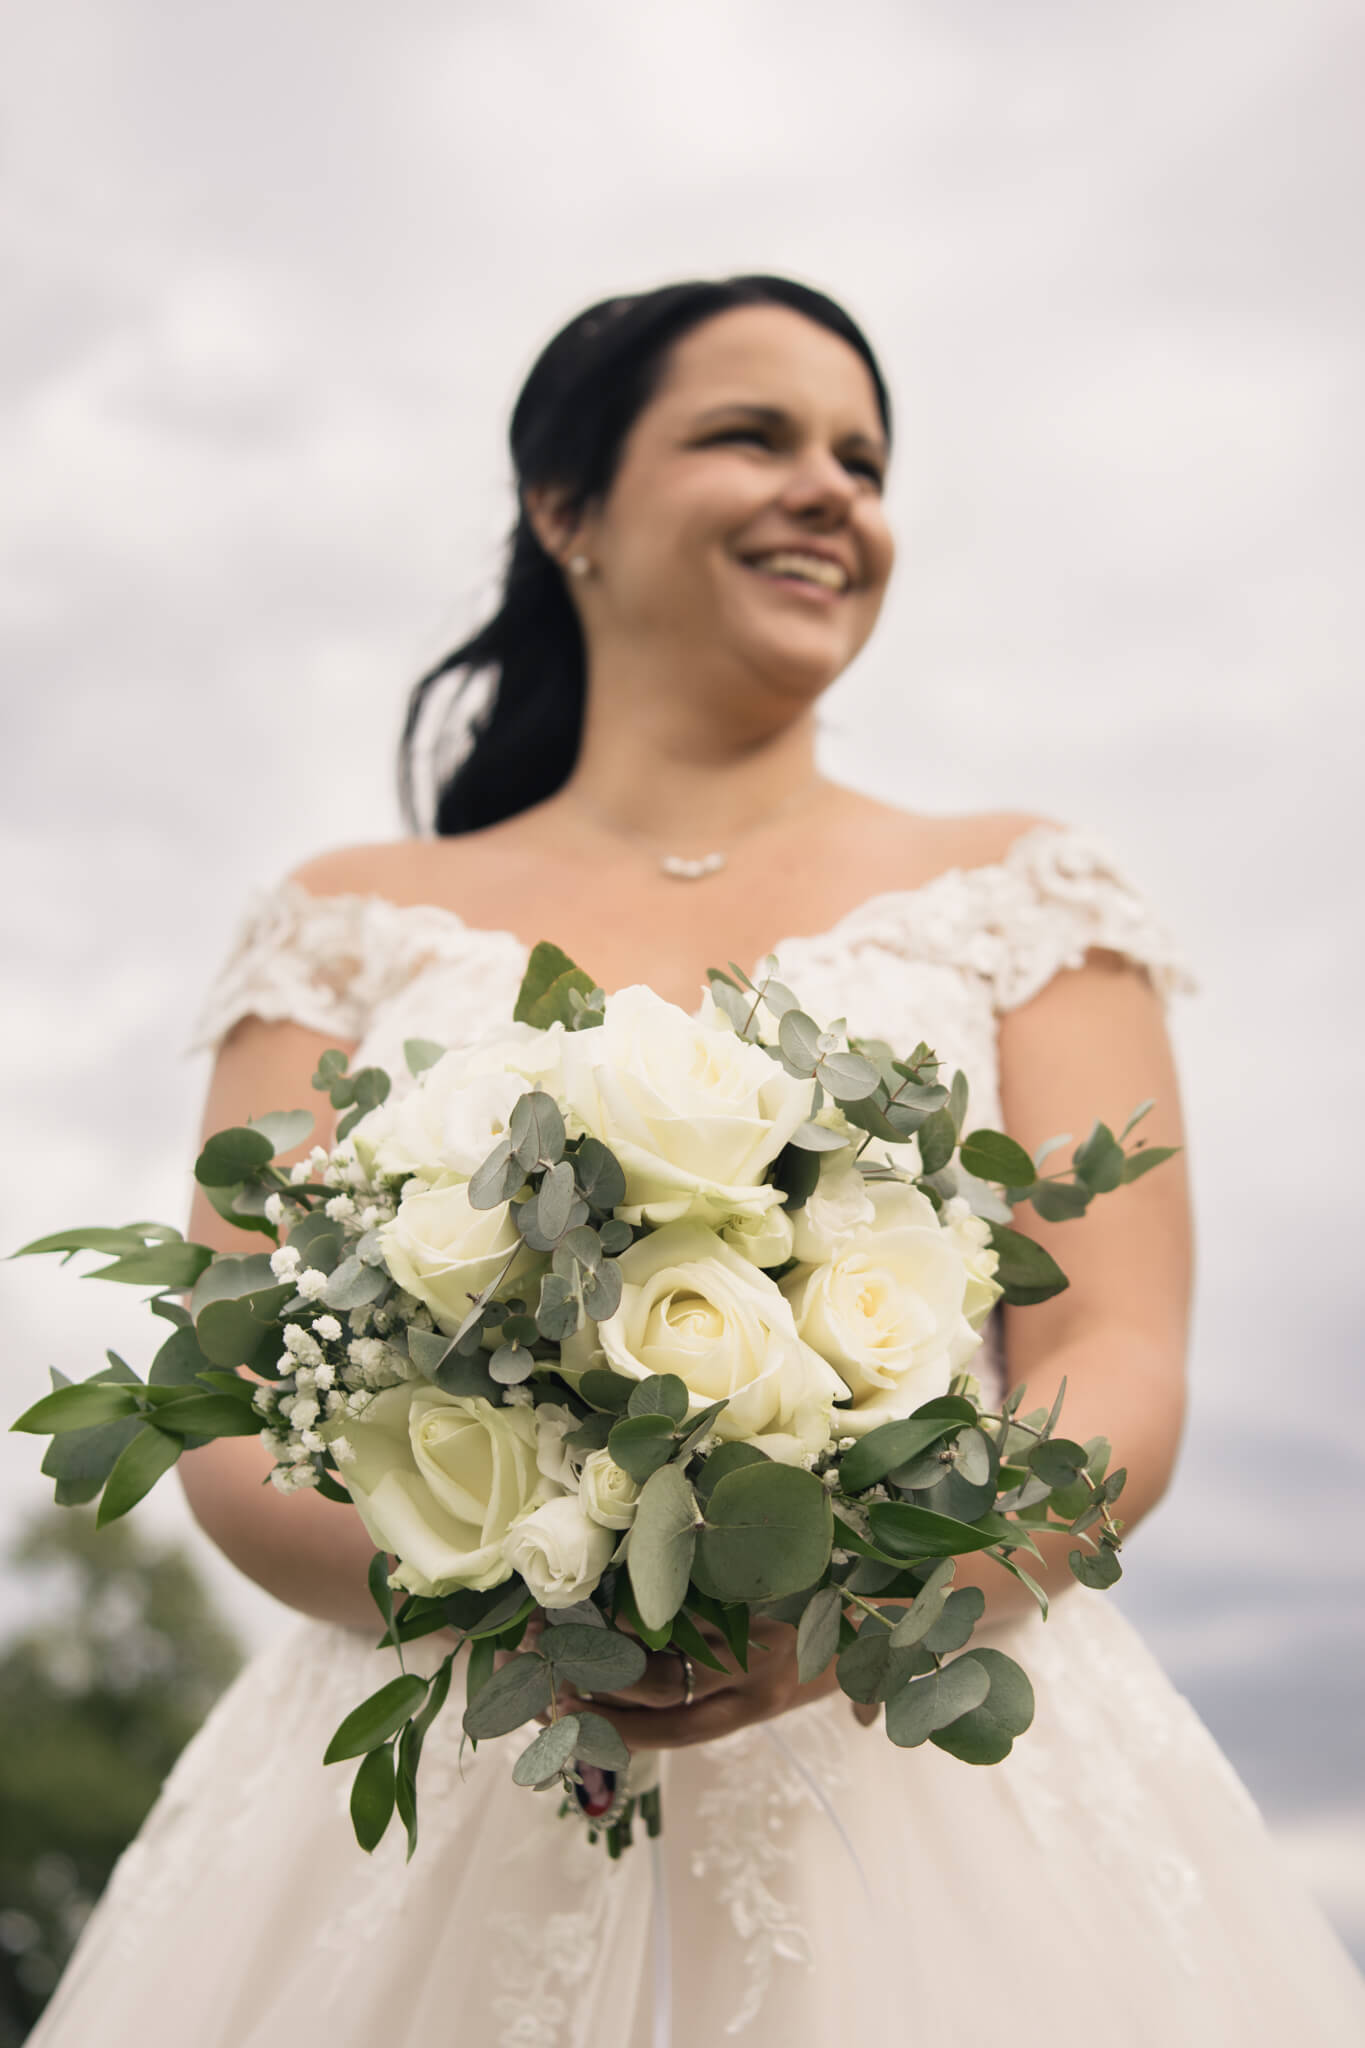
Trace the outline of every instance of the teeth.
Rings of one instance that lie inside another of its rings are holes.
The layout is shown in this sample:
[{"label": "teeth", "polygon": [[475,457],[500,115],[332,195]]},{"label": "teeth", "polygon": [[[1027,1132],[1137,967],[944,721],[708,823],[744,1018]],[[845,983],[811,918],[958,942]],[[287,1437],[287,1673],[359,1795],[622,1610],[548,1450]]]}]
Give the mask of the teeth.
[{"label": "teeth", "polygon": [[813,582],[835,591],[842,591],[847,587],[848,577],[842,566],[823,558],[796,551],[775,551],[769,554],[753,559],[751,565],[774,574],[790,575]]}]

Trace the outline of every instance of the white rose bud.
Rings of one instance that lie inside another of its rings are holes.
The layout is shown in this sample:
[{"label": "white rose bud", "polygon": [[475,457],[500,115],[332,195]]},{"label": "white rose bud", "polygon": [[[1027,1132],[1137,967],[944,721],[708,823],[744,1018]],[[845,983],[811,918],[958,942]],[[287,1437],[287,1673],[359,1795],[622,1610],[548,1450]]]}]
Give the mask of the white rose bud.
[{"label": "white rose bud", "polygon": [[550,1487],[537,1467],[535,1417],[527,1408],[498,1408],[479,1397],[452,1396],[426,1383],[406,1383],[379,1393],[345,1422],[344,1434],[354,1454],[339,1473],[376,1548],[395,1553],[400,1561],[393,1581],[415,1593],[435,1598],[458,1588],[488,1590],[511,1575],[503,1544],[511,1525],[549,1495]]},{"label": "white rose bud", "polygon": [[604,1448],[590,1453],[584,1461],[579,1486],[579,1500],[585,1512],[593,1519],[608,1529],[623,1530],[633,1522],[641,1489],[639,1484],[612,1459],[609,1451]]},{"label": "white rose bud", "polygon": [[999,1254],[990,1243],[990,1230],[987,1222],[973,1213],[964,1198],[954,1197],[946,1203],[941,1215],[941,1222],[958,1249],[968,1276],[964,1304],[964,1313],[973,1330],[980,1330],[1003,1289],[994,1277],[999,1264]]},{"label": "white rose bud", "polygon": [[596,1587],[616,1545],[611,1531],[589,1518],[575,1496],[563,1495],[547,1501],[516,1523],[505,1540],[504,1551],[509,1569],[519,1572],[539,1606],[549,1608],[569,1606],[589,1596]]},{"label": "white rose bud", "polygon": [[793,1254],[793,1221],[784,1208],[771,1208],[761,1215],[735,1217],[720,1231],[723,1240],[757,1267],[770,1268],[784,1264]]},{"label": "white rose bud", "polygon": [[619,1257],[624,1290],[617,1314],[565,1341],[560,1355],[570,1371],[591,1365],[598,1348],[611,1368],[634,1381],[665,1372],[680,1376],[688,1390],[691,1415],[723,1397],[727,1402],[713,1425],[718,1438],[751,1441],[777,1461],[798,1464],[807,1452],[822,1448],[830,1433],[833,1402],[848,1392],[836,1372],[799,1336],[790,1305],[775,1282],[705,1226],[688,1222],[667,1225],[638,1240]]},{"label": "white rose bud", "polygon": [[563,1050],[563,1099],[573,1127],[594,1134],[614,1152],[626,1175],[626,1198],[616,1213],[627,1221],[661,1224],[689,1217],[719,1227],[735,1215],[761,1215],[782,1204],[782,1193],[763,1180],[769,1166],[810,1111],[814,1084],[789,1075],[758,1047],[740,1039],[710,999],[696,1018],[644,986],[631,986],[608,997],[602,1026],[566,1035]]},{"label": "white rose bud", "polygon": [[[472,1208],[463,1182],[431,1190],[418,1181],[405,1195],[393,1220],[380,1229],[380,1243],[387,1269],[402,1287],[426,1304],[443,1333],[454,1334],[470,1308],[470,1299],[497,1276],[510,1251],[522,1244],[506,1203],[488,1211]],[[523,1249],[507,1278],[509,1286],[544,1263],[542,1258]]]}]

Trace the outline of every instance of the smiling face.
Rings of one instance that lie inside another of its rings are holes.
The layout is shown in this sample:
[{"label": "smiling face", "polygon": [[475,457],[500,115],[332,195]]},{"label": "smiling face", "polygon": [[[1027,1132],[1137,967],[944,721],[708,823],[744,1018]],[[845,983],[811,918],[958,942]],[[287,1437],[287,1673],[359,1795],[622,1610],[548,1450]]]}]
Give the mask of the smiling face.
[{"label": "smiling face", "polygon": [[757,678],[783,698],[810,701],[838,676],[867,641],[880,610],[895,554],[882,497],[887,448],[873,381],[859,354],[839,336],[786,307],[764,305],[729,309],[688,332],[671,349],[661,384],[628,433],[611,490],[555,552],[587,554],[595,573],[569,583],[582,615],[591,665],[603,650],[646,658],[651,649],[667,650],[667,669]]}]

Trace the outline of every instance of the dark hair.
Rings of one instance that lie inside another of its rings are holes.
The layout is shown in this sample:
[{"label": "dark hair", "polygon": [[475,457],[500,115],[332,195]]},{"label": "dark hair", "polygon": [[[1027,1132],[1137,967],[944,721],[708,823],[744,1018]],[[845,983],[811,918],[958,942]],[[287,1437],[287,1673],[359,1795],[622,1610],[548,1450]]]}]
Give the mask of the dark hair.
[{"label": "dark hair", "polygon": [[[890,435],[890,401],[872,348],[858,326],[833,300],[813,289],[779,276],[753,275],[714,281],[689,281],[599,302],[576,316],[542,349],[523,386],[511,416],[509,440],[519,502],[499,608],[494,617],[419,680],[410,694],[399,757],[401,799],[409,829],[420,830],[413,785],[420,756],[439,759],[443,733],[475,676],[497,672],[492,702],[475,720],[471,749],[444,780],[436,772],[431,824],[438,835],[454,835],[491,825],[551,796],[570,776],[580,744],[585,688],[585,651],[581,629],[558,562],[541,546],[524,506],[527,486],[565,487],[576,510],[608,494],[629,429],[660,385],[669,348],[690,329],[731,308],[763,304],[786,305],[839,336],[859,353],[871,374],[885,431]],[[420,729],[432,723],[433,689],[446,676],[461,678],[435,721],[439,729],[429,743],[418,744]]]}]

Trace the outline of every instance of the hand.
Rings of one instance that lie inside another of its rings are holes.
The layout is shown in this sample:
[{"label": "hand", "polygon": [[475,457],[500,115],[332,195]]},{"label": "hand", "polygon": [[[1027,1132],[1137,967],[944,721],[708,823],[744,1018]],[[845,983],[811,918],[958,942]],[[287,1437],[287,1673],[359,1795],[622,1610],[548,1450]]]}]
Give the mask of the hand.
[{"label": "hand", "polygon": [[[821,1698],[838,1688],[833,1664],[814,1681],[802,1685],[797,1672],[796,1630],[789,1625],[758,1616],[751,1624],[748,1673],[740,1670],[721,1634],[707,1625],[700,1632],[726,1669],[723,1673],[692,1659],[693,1699],[684,1705],[685,1681],[681,1657],[676,1649],[648,1652],[647,1670],[635,1685],[589,1699],[563,1683],[555,1701],[559,1713],[585,1711],[600,1714],[616,1728],[631,1751],[679,1748],[711,1740]],[[854,1716],[863,1726],[875,1721],[878,1709],[853,1705]],[[528,1624],[526,1645],[536,1642],[545,1625],[539,1614]],[[547,1710],[536,1718],[545,1724],[550,1718]]]}]

